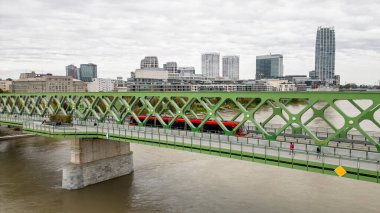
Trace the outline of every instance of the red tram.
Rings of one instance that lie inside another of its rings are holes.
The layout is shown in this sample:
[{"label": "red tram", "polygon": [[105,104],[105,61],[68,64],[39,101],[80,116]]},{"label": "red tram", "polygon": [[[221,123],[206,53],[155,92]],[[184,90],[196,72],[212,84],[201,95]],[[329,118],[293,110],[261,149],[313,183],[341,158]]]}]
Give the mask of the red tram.
[{"label": "red tram", "polygon": [[[212,132],[221,134],[225,134],[223,130],[216,121],[212,120],[207,120],[201,129],[202,132]],[[186,130],[190,130],[190,126],[186,123],[185,119],[181,118],[177,118],[173,123],[170,128]],[[162,127],[161,123],[158,120],[155,116],[150,116],[147,122],[146,121],[146,126],[153,127]],[[239,122],[233,121],[222,121],[222,123],[227,129],[231,131],[232,130],[239,124]],[[247,136],[247,131],[246,126],[242,125],[234,132],[234,136]],[[203,121],[200,119],[189,119],[192,124],[196,127],[200,125]],[[165,123],[169,123],[171,122],[173,118],[167,117],[162,117],[162,119]],[[132,115],[130,118],[130,125],[137,125],[137,123],[133,117]],[[137,116],[140,121],[146,120],[146,116]]]}]

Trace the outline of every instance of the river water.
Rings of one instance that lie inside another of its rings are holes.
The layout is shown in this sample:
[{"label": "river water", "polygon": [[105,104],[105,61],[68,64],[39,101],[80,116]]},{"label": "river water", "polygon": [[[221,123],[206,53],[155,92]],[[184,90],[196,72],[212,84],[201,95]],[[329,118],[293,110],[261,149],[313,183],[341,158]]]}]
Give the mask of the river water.
[{"label": "river water", "polygon": [[380,191],[380,184],[373,183],[273,166],[219,157],[143,145],[132,144],[131,148],[134,152],[134,172],[129,175],[112,180],[90,186],[80,190],[69,191],[61,189],[62,167],[69,162],[69,139],[55,139],[40,137],[32,137],[20,139],[0,141],[0,212],[203,212],[337,212],[378,212],[380,205],[378,198]]}]

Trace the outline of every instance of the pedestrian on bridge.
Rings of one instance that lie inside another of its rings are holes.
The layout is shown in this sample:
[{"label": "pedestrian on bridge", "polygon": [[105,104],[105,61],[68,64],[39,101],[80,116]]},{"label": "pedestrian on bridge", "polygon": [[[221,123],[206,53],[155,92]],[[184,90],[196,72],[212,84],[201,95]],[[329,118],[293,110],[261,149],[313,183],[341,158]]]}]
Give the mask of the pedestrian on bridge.
[{"label": "pedestrian on bridge", "polygon": [[317,150],[317,159],[321,157],[321,148],[322,147],[318,146],[316,152]]},{"label": "pedestrian on bridge", "polygon": [[292,141],[289,146],[289,151],[290,149],[289,156],[290,154],[294,155],[294,144]]}]

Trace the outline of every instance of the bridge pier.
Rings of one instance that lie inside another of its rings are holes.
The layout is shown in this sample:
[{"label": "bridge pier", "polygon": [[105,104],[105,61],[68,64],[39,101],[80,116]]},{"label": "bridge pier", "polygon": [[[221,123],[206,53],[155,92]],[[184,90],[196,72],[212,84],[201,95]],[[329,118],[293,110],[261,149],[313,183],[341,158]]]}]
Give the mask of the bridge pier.
[{"label": "bridge pier", "polygon": [[102,139],[81,139],[74,139],[71,143],[71,162],[63,167],[62,184],[62,188],[70,190],[83,188],[89,185],[97,183],[124,175],[130,174],[133,170],[133,154],[130,150],[130,144],[125,142],[121,142]]}]

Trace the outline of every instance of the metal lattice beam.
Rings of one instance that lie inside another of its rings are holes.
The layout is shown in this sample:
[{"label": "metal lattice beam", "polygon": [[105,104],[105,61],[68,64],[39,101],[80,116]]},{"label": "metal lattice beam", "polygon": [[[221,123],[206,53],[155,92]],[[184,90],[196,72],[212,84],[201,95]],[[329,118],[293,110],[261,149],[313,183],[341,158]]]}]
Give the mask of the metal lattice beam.
[{"label": "metal lattice beam", "polygon": [[[268,139],[274,140],[289,127],[295,133],[303,132],[312,138],[317,145],[325,145],[333,139],[346,136],[349,131],[355,129],[368,141],[372,143],[380,152],[380,143],[377,141],[362,128],[361,123],[365,121],[370,122],[376,127],[380,129],[380,121],[375,118],[375,114],[380,112],[380,93],[371,92],[247,92],[130,92],[126,93],[55,93],[33,94],[0,94],[0,114],[36,115],[41,116],[58,113],[75,116],[82,120],[86,120],[92,116],[101,123],[110,115],[117,123],[122,124],[131,117],[141,126],[146,125],[149,117],[154,115],[164,128],[170,128],[176,118],[183,118],[192,131],[199,131],[209,119],[215,120],[227,135],[232,135],[240,126],[250,123],[262,134]],[[318,138],[310,129],[310,123],[317,119],[321,120],[334,132],[325,138]],[[240,122],[238,126],[229,131],[223,124],[223,113],[229,106],[235,113],[229,120]],[[266,131],[265,126],[276,118],[283,122],[275,132]],[[336,127],[327,112],[331,111],[342,118],[342,126]],[[336,104],[343,101],[358,113],[354,115],[345,113],[345,109]],[[302,109],[297,112],[292,112],[289,107],[291,103],[301,101]],[[190,118],[202,118],[201,124],[196,127],[190,122]],[[260,113],[266,115],[260,122],[256,116]],[[169,116],[173,119],[165,123],[162,116]],[[145,120],[139,120],[139,115],[146,116]],[[365,106],[359,103],[362,101],[369,103]],[[307,117],[309,111],[312,115]]]}]

